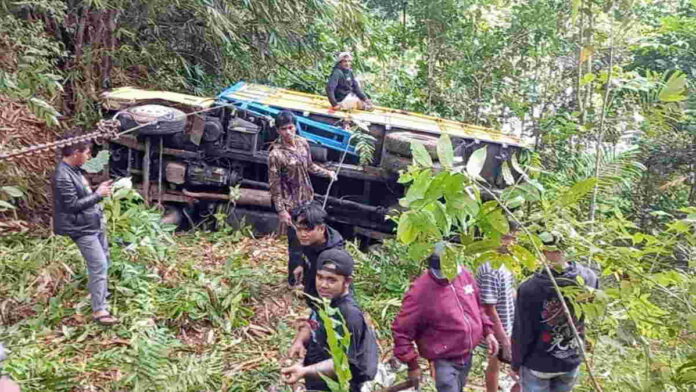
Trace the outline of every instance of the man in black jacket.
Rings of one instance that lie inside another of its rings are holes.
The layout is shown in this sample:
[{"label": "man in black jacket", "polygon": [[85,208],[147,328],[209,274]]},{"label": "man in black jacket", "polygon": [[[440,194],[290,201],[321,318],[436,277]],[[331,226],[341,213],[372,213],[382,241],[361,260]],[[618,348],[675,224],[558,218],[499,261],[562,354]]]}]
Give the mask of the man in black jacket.
[{"label": "man in black jacket", "polygon": [[358,82],[355,78],[352,71],[352,55],[348,52],[342,52],[337,57],[337,62],[331,73],[327,83],[326,92],[330,102],[332,111],[341,109],[348,110],[353,109],[368,110],[372,110],[372,102],[363,92]]},{"label": "man in black jacket", "polygon": [[[512,369],[519,374],[521,387],[524,392],[570,392],[577,380],[582,357],[581,345],[584,345],[584,322],[582,318],[573,317],[572,321],[576,326],[581,342],[576,339],[551,280],[545,271],[541,270],[519,286],[512,336]],[[568,262],[560,248],[561,243],[558,237],[554,237],[544,242],[543,249],[544,256],[550,265],[555,280],[560,287],[576,286],[581,289],[583,285],[592,289],[598,289],[598,279],[593,270],[574,262]],[[573,313],[570,302],[566,301]]]},{"label": "man in black jacket", "polygon": [[292,222],[293,226],[296,231],[298,240],[302,246],[302,251],[305,259],[304,264],[296,267],[293,273],[297,282],[302,282],[304,287],[304,293],[308,296],[306,300],[310,308],[315,308],[315,303],[310,297],[318,298],[318,294],[315,283],[317,267],[317,259],[324,252],[331,249],[344,247],[344,240],[339,232],[325,224],[326,212],[318,202],[315,201],[303,204],[293,209],[292,214]]},{"label": "man in black jacket", "polygon": [[[91,158],[91,145],[88,141],[64,146],[61,151],[62,159],[58,164],[52,180],[54,211],[53,221],[55,234],[69,236],[77,245],[86,261],[88,272],[88,288],[90,293],[94,321],[104,325],[112,325],[118,322],[107,310],[106,298],[108,294],[107,287],[107,273],[109,262],[108,244],[106,238],[102,220],[102,208],[99,202],[105,197],[111,194],[111,180],[101,183],[93,193],[80,167]],[[80,134],[79,130],[73,130],[68,137],[76,136]]]}]

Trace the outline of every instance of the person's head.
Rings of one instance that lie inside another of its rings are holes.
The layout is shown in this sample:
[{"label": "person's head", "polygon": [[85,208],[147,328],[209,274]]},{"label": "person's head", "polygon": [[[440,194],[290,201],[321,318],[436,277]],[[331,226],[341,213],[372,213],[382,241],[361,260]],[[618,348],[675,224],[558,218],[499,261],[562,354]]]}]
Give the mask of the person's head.
[{"label": "person's head", "polygon": [[286,110],[279,112],[275,119],[276,128],[279,134],[284,141],[289,141],[293,139],[296,133],[295,120],[295,115],[291,111]]},{"label": "person's head", "polygon": [[435,244],[435,248],[431,254],[427,259],[429,269],[430,268],[439,270],[441,267],[441,257],[444,253],[445,249],[445,245],[442,241]]},{"label": "person's head", "polygon": [[[90,141],[85,141],[81,142],[75,143],[61,147],[61,156],[63,160],[73,166],[81,166],[91,158],[91,147],[92,145]],[[83,134],[82,129],[78,128],[73,128],[67,132],[61,139],[62,140],[69,139]]]},{"label": "person's head", "polygon": [[325,211],[318,202],[314,201],[296,207],[291,213],[292,221],[296,231],[298,239],[302,246],[315,246],[323,244],[326,240],[326,229],[325,220],[327,215]]},{"label": "person's head", "polygon": [[320,254],[317,259],[317,266],[316,285],[318,294],[323,298],[332,299],[340,297],[348,293],[352,279],[354,265],[354,261],[348,252],[343,249],[337,248],[333,248],[325,251]]},{"label": "person's head", "polygon": [[352,64],[353,58],[351,53],[349,52],[342,52],[337,55],[337,63],[340,68],[346,69],[350,69],[352,68]]},{"label": "person's head", "polygon": [[509,231],[501,237],[501,246],[506,249],[510,246],[515,245],[519,231],[520,227],[518,223],[514,221],[509,221]]},{"label": "person's head", "polygon": [[562,241],[559,235],[554,234],[550,234],[542,238],[542,242],[543,244],[542,249],[544,256],[549,263],[555,266],[560,266],[565,262],[565,258],[564,254],[562,250]]}]

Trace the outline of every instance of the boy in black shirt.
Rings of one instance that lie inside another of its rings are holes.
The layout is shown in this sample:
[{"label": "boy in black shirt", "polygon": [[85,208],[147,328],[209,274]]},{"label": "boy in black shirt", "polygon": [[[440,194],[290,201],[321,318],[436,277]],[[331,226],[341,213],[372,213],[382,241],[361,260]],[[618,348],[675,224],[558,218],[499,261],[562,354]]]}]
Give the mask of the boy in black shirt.
[{"label": "boy in black shirt", "polygon": [[[350,392],[359,392],[363,383],[374,378],[377,370],[378,350],[374,333],[368,326],[361,310],[355,302],[350,291],[354,263],[352,257],[343,249],[334,248],[321,253],[317,261],[316,286],[319,296],[331,300],[330,306],[339,309],[340,315],[333,316],[335,325],[341,322],[345,323],[350,334],[350,347],[347,353],[352,377],[350,384]],[[305,386],[308,391],[330,391],[320,374],[330,377],[335,375],[333,360],[329,352],[326,330],[317,310],[313,310],[306,325],[299,329],[296,337],[289,351],[290,357],[304,357],[303,363],[280,369],[286,384],[296,384],[300,378],[305,378]],[[335,328],[340,335],[343,328]]]}]

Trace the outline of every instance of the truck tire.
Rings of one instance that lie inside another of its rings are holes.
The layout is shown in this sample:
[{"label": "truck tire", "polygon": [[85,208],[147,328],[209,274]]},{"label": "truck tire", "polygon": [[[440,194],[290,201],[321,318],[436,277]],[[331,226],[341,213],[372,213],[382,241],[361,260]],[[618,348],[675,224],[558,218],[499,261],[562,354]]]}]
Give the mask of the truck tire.
[{"label": "truck tire", "polygon": [[437,151],[437,146],[438,138],[431,135],[422,134],[411,132],[394,132],[386,134],[385,138],[385,149],[389,152],[405,157],[412,157],[410,145],[412,141],[417,141],[424,145],[433,160],[438,160]]},{"label": "truck tire", "polygon": [[171,135],[184,131],[186,123],[186,116],[184,112],[180,110],[162,105],[149,104],[145,105],[135,106],[127,109],[120,113],[118,118],[121,124],[122,129],[125,130],[151,122],[156,121],[155,123],[140,128],[135,132],[145,136],[154,136]]}]

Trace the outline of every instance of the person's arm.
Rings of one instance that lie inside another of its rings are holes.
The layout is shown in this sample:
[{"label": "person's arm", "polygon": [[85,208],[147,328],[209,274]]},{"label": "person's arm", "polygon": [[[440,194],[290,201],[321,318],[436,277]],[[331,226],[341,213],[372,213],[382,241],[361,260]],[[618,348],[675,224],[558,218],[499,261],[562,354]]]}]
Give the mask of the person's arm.
[{"label": "person's arm", "polygon": [[414,369],[418,368],[418,354],[415,348],[414,343],[419,331],[422,321],[421,308],[418,303],[417,292],[412,288],[405,295],[400,312],[395,319],[392,325],[392,333],[394,341],[394,354],[396,358],[408,365],[409,369]]},{"label": "person's arm", "polygon": [[528,296],[529,294],[522,291],[524,287],[523,285],[518,291],[511,342],[512,350],[512,360],[511,364],[513,371],[517,372],[530,352],[535,340],[537,325],[536,327],[537,320],[535,319],[538,315],[533,305]]},{"label": "person's arm", "polygon": [[358,81],[355,77],[354,74],[352,79],[354,84],[354,91],[356,95],[361,101],[365,101],[369,100],[369,99],[364,92],[363,92],[359,82]]},{"label": "person's arm", "polygon": [[268,173],[270,193],[276,210],[279,214],[286,210],[285,203],[282,198],[281,185],[281,163],[279,157],[271,151],[268,160]]},{"label": "person's arm", "polygon": [[311,330],[308,324],[304,323],[298,328],[296,336],[293,341],[289,350],[288,356],[292,358],[303,358],[306,353],[306,346],[309,341],[311,337]]},{"label": "person's arm", "polygon": [[76,214],[95,205],[100,202],[103,198],[99,192],[95,192],[87,196],[80,198],[78,196],[76,187],[73,181],[67,178],[60,178],[56,178],[56,189],[55,196],[64,208],[66,212]]},{"label": "person's arm", "polygon": [[495,307],[498,302],[498,293],[499,289],[498,282],[494,274],[487,272],[480,273],[481,269],[477,279],[479,291],[479,303],[482,308],[484,313],[488,317],[492,324],[492,332],[501,345],[505,345],[509,341],[509,337],[506,334],[499,316]]},{"label": "person's arm", "polygon": [[311,155],[311,150],[308,142],[302,140],[307,150],[307,160],[308,158],[307,166],[307,170],[312,174],[317,175],[322,177],[333,178],[336,176],[335,172],[324,168],[317,164],[313,162]]},{"label": "person's arm", "polygon": [[335,91],[338,84],[338,81],[340,77],[339,73],[334,69],[331,74],[327,83],[326,92],[331,105],[333,107],[337,106],[338,104],[337,100],[335,96]]}]

